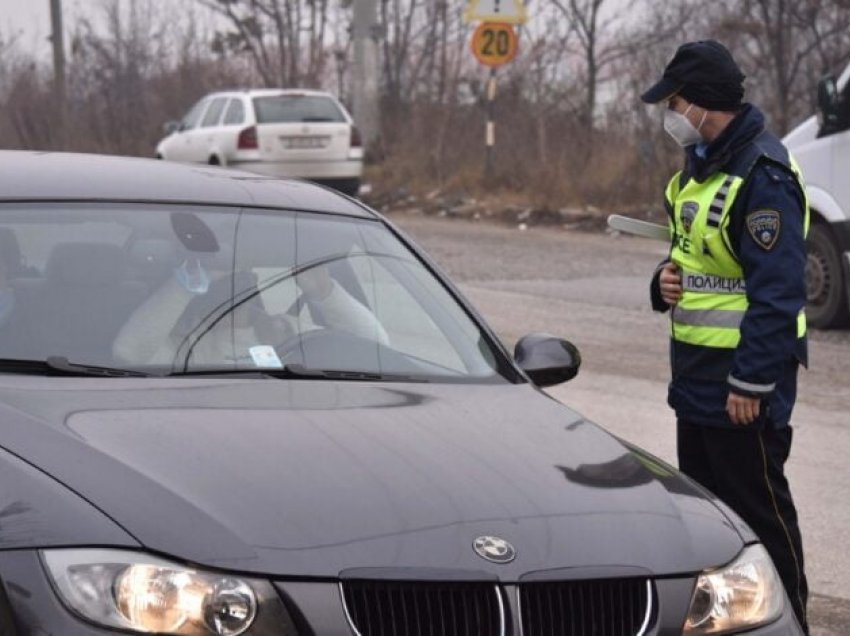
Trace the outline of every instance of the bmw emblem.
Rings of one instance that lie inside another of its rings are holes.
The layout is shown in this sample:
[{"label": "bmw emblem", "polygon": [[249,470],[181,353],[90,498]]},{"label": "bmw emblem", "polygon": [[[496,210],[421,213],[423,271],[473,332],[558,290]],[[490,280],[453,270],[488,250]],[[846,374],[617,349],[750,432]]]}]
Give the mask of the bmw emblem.
[{"label": "bmw emblem", "polygon": [[516,556],[516,549],[507,541],[498,537],[492,536],[480,536],[473,541],[473,548],[478,555],[486,560],[496,563],[504,564],[513,561]]}]

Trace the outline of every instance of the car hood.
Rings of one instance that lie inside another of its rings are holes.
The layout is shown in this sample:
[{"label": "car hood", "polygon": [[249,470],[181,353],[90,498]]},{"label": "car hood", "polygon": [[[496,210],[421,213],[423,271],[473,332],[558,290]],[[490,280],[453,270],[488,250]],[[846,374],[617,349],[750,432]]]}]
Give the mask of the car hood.
[{"label": "car hood", "polygon": [[[693,572],[730,561],[744,544],[738,527],[705,493],[658,460],[626,444],[529,385],[371,384],[352,382],[227,379],[106,379],[6,376],[0,379],[0,433],[3,446],[75,491],[149,549],[193,562],[248,572],[309,577],[382,576],[498,577],[506,581],[551,574],[585,576],[609,573],[675,574]],[[508,564],[492,564],[474,553],[473,540],[484,535],[500,537],[516,547],[516,558]]]}]

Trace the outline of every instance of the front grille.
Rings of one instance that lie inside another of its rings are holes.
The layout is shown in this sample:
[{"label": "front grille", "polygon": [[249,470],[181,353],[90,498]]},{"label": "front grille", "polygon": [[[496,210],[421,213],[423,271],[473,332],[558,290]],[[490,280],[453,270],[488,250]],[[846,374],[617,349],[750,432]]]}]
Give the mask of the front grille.
[{"label": "front grille", "polygon": [[523,636],[637,636],[645,631],[651,612],[651,598],[650,585],[646,579],[612,579],[605,580],[526,583],[520,586],[519,597]]},{"label": "front grille", "polygon": [[362,636],[498,636],[503,633],[504,613],[500,593],[495,585],[482,583],[413,582],[359,580],[342,582],[341,588],[347,616],[355,631]]}]

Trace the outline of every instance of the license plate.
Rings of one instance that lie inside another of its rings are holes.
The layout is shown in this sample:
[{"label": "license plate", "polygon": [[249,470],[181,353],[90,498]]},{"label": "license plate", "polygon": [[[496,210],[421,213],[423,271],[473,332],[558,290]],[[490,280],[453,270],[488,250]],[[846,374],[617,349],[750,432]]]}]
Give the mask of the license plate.
[{"label": "license plate", "polygon": [[319,149],[324,148],[327,146],[329,139],[327,136],[293,136],[289,137],[280,137],[284,147],[288,149]]}]

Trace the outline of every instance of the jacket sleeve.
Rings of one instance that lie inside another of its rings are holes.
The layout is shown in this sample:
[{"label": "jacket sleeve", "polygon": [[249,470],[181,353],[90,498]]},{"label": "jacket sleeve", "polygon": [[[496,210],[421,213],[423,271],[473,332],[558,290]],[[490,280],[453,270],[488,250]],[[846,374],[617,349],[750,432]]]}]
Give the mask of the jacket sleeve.
[{"label": "jacket sleeve", "polygon": [[662,269],[666,263],[670,262],[670,259],[664,259],[656,268],[653,274],[650,285],[650,297],[652,309],[657,312],[665,312],[669,310],[669,305],[663,299],[660,288],[660,274]]},{"label": "jacket sleeve", "polygon": [[[806,302],[805,267],[806,257],[804,227],[804,198],[793,174],[787,168],[762,162],[755,167],[738,198],[737,213],[731,218],[730,237],[744,272],[748,306],[740,327],[741,338],[728,381],[730,390],[736,393],[758,397],[769,395],[774,389],[780,375],[797,351],[797,319]],[[769,229],[778,217],[778,223],[774,237]],[[767,231],[761,221],[768,220]]]}]

